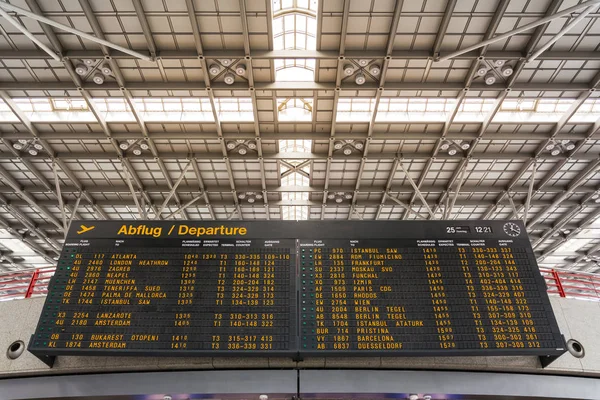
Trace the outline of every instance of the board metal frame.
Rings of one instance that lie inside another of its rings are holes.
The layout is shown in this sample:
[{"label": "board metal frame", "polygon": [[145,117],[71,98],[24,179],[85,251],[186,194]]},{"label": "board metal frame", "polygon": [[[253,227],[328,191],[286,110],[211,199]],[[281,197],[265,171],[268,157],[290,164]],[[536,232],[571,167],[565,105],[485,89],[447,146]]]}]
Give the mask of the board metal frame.
[{"label": "board metal frame", "polygon": [[[164,232],[176,224],[184,224],[195,227],[243,227],[247,229],[247,235],[243,239],[264,239],[268,237],[283,239],[289,239],[292,231],[297,247],[291,250],[295,260],[295,273],[290,274],[290,321],[297,334],[290,336],[290,351],[230,350],[153,350],[131,349],[122,350],[100,349],[43,349],[33,347],[33,335],[29,345],[29,351],[51,367],[55,357],[63,355],[142,356],[165,356],[174,357],[211,356],[215,357],[242,356],[275,356],[290,357],[297,362],[308,356],[359,356],[372,357],[405,356],[423,357],[438,356],[510,356],[517,355],[538,356],[544,367],[566,352],[566,346],[553,349],[544,348],[504,349],[472,349],[408,350],[345,350],[341,351],[329,350],[315,351],[300,349],[300,306],[299,241],[309,239],[349,239],[413,239],[430,238],[441,239],[439,227],[457,226],[461,227],[490,226],[494,233],[492,239],[496,239],[506,221],[395,221],[385,222],[359,221],[333,221],[329,222],[313,221],[280,222],[266,221],[239,222],[225,221],[96,221],[94,230],[80,234],[81,226],[90,222],[84,221],[75,221],[72,225],[65,243],[84,238],[115,238],[116,228],[129,224],[138,225],[146,224],[155,227],[163,227]],[[547,285],[539,272],[533,274],[542,294],[548,319],[553,331],[559,329],[545,289]],[[538,267],[526,233],[525,227],[521,221],[509,221],[518,225],[523,233],[519,240],[525,240],[528,257],[532,264],[532,270],[537,271]],[[129,238],[144,237],[134,235]],[[51,288],[55,278],[53,277],[50,286]],[[223,237],[216,236],[211,238],[218,239]],[[450,234],[449,238],[457,238]]]}]

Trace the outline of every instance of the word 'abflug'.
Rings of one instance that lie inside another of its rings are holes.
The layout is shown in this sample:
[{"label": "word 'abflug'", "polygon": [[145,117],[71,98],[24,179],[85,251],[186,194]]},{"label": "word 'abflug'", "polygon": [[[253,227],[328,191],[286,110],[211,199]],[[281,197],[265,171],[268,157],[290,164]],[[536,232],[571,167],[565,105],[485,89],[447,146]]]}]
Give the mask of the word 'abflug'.
[{"label": "word 'abflug'", "polygon": [[95,355],[206,355],[267,354],[292,357],[299,354],[376,355],[557,355],[564,352],[564,345],[522,223],[493,221],[477,224],[467,221],[449,223],[440,221],[368,223],[364,222],[290,222],[214,223],[138,221],[134,222],[73,223],[58,264],[30,349],[37,356],[84,354]]}]

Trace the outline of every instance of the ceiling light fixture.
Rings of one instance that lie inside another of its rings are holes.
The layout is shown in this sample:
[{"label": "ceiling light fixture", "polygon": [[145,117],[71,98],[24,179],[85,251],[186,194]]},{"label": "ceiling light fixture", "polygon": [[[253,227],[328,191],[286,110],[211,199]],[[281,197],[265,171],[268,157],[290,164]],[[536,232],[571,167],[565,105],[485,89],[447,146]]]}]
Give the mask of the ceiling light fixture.
[{"label": "ceiling light fixture", "polygon": [[358,59],[358,64],[362,67],[364,67],[368,65],[370,61],[369,59],[360,59],[359,61]]},{"label": "ceiling light fixture", "polygon": [[496,82],[496,78],[495,74],[491,73],[487,73],[489,74],[485,75],[485,82],[487,85],[491,85],[495,83]]},{"label": "ceiling light fixture", "polygon": [[235,70],[237,75],[242,76],[246,74],[246,65],[242,64],[238,64]]},{"label": "ceiling light fixture", "polygon": [[488,70],[486,66],[482,64],[478,66],[477,73],[478,76],[482,76],[486,75],[486,74]]},{"label": "ceiling light fixture", "polygon": [[227,73],[224,77],[224,82],[229,85],[232,85],[235,81],[235,77],[233,74],[229,73]]},{"label": "ceiling light fixture", "polygon": [[330,193],[326,196],[329,200],[333,200],[334,202],[339,204],[344,202],[346,200],[350,200],[353,198],[353,194],[349,192],[336,192],[334,193]]},{"label": "ceiling light fixture", "polygon": [[101,72],[105,75],[112,75],[112,70],[108,64],[104,64],[101,68]]},{"label": "ceiling light fixture", "polygon": [[502,75],[507,77],[512,75],[514,71],[512,66],[508,65],[505,65],[501,70]]},{"label": "ceiling light fixture", "polygon": [[445,140],[440,146],[440,150],[446,151],[448,155],[453,156],[458,154],[459,150],[464,151],[468,150],[471,146],[469,142],[461,140]]},{"label": "ceiling light fixture", "polygon": [[345,147],[343,151],[343,154],[347,156],[351,154],[352,152],[351,148],[349,147]]},{"label": "ceiling light fixture", "polygon": [[91,59],[85,59],[84,58],[83,63],[86,65],[90,66],[94,64],[95,62],[95,60]]},{"label": "ceiling light fixture", "polygon": [[221,67],[219,65],[215,64],[211,64],[209,68],[209,73],[212,75],[216,75],[221,71]]},{"label": "ceiling light fixture", "polygon": [[143,150],[149,150],[150,147],[149,146],[146,142],[144,142],[140,144],[140,148]]},{"label": "ceiling light fixture", "polygon": [[26,152],[32,156],[36,156],[45,148],[39,143],[38,143],[36,139],[32,140],[19,139],[18,141],[13,143],[12,146],[15,150]]},{"label": "ceiling light fixture", "polygon": [[257,143],[255,141],[251,140],[238,139],[234,141],[228,141],[226,144],[226,148],[230,151],[234,151],[237,149],[238,154],[243,155],[247,154],[249,149],[254,151],[257,147]]},{"label": "ceiling light fixture", "polygon": [[342,148],[343,147],[343,143],[341,141],[338,141],[334,142],[334,149],[338,150]]},{"label": "ceiling light fixture", "polygon": [[102,74],[98,73],[96,73],[93,77],[93,82],[99,85],[103,84],[105,80],[105,78]]},{"label": "ceiling light fixture", "polygon": [[494,65],[497,67],[501,67],[505,64],[505,60],[496,60],[495,62],[494,60]]},{"label": "ceiling light fixture", "polygon": [[220,60],[219,60],[222,65],[228,67],[226,66],[230,66],[232,64],[232,60],[230,59],[222,59]]},{"label": "ceiling light fixture", "polygon": [[563,140],[561,143],[566,150],[569,151],[573,150],[575,148],[575,144],[572,142],[568,140]]},{"label": "ceiling light fixture", "polygon": [[546,150],[549,151],[552,156],[556,156],[562,153],[565,153],[574,150],[576,146],[572,141],[568,140],[562,140],[560,143],[553,140],[551,140],[545,147]]},{"label": "ceiling light fixture", "polygon": [[355,78],[355,83],[358,85],[362,85],[366,82],[366,78],[364,74],[362,73],[358,73]]},{"label": "ceiling light fixture", "polygon": [[238,198],[241,200],[247,200],[248,203],[252,204],[259,200],[263,199],[263,195],[261,193],[253,192],[243,192],[238,194]]},{"label": "ceiling light fixture", "polygon": [[369,70],[372,75],[379,75],[381,71],[381,67],[379,65],[375,64],[371,66]]},{"label": "ceiling light fixture", "polygon": [[81,76],[85,75],[88,71],[88,67],[84,64],[77,64],[75,68],[75,72],[79,75]]},{"label": "ceiling light fixture", "polygon": [[344,74],[347,76],[351,76],[354,72],[355,71],[354,67],[350,64],[345,64],[343,68],[344,68]]}]

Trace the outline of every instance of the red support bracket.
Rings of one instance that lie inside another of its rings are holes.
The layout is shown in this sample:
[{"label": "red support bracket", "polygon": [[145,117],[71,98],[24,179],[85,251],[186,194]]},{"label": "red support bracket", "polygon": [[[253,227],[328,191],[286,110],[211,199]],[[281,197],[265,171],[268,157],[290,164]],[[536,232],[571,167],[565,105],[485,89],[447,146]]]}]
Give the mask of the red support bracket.
[{"label": "red support bracket", "polygon": [[27,291],[25,295],[25,298],[30,298],[33,293],[39,274],[39,270],[35,270],[32,275]]},{"label": "red support bracket", "polygon": [[558,290],[560,297],[566,297],[566,295],[560,279],[560,277],[557,271],[553,269],[552,271],[552,275],[556,283],[556,286]]}]

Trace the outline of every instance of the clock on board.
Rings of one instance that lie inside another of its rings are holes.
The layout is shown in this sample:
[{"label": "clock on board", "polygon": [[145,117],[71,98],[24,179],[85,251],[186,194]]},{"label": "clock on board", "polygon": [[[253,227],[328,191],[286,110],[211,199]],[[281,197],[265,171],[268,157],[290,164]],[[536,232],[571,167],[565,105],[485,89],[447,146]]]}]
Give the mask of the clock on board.
[{"label": "clock on board", "polygon": [[503,229],[504,231],[508,236],[515,237],[519,236],[521,233],[521,228],[516,224],[512,222],[508,222],[504,224]]}]

